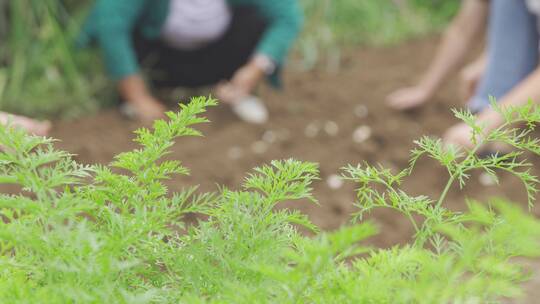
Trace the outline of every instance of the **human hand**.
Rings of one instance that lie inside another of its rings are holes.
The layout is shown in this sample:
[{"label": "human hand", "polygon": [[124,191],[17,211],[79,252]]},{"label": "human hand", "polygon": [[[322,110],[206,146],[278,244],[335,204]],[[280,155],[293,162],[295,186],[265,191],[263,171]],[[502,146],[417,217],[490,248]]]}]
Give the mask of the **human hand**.
[{"label": "human hand", "polygon": [[251,92],[255,89],[257,85],[264,77],[264,71],[256,65],[252,63],[248,63],[237,71],[229,82],[223,82],[218,85],[216,94],[219,99],[227,103],[231,103],[244,97],[251,94]]},{"label": "human hand", "polygon": [[472,141],[472,134],[473,132],[471,127],[464,123],[459,123],[459,124],[452,126],[445,134],[443,138],[445,145],[454,145],[461,148],[470,149],[474,148],[474,144]]},{"label": "human hand", "polygon": [[141,75],[135,74],[121,79],[118,84],[119,93],[127,103],[123,109],[126,116],[140,120],[146,124],[151,123],[157,119],[165,118],[166,107],[150,93]]},{"label": "human hand", "polygon": [[128,104],[133,112],[133,116],[140,120],[144,123],[151,123],[156,120],[165,118],[166,107],[158,100],[152,96],[142,96],[134,100],[130,100]]},{"label": "human hand", "polygon": [[433,94],[427,89],[420,85],[412,87],[403,88],[396,91],[387,96],[386,101],[387,105],[396,110],[400,110],[400,111],[412,109],[421,106],[429,101]]},{"label": "human hand", "polygon": [[48,121],[40,121],[29,118],[28,117],[15,115],[3,112],[0,112],[0,123],[5,125],[7,124],[11,124],[16,127],[20,128],[31,134],[39,136],[47,136],[52,128],[52,124]]}]

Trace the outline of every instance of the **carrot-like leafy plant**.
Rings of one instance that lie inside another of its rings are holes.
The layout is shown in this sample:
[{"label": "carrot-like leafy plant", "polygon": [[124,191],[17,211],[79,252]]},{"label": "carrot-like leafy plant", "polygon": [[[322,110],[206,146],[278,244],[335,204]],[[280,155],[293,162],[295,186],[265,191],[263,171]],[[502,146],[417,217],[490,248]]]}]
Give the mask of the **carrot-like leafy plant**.
[{"label": "carrot-like leafy plant", "polygon": [[[334,232],[322,233],[302,214],[296,211],[275,208],[279,202],[304,199],[317,202],[311,193],[312,184],[318,177],[318,165],[294,160],[275,161],[248,174],[240,190],[221,188],[214,193],[200,194],[195,187],[171,194],[163,182],[175,174],[188,174],[188,170],[178,161],[162,161],[177,137],[202,135],[191,126],[207,121],[199,115],[216,100],[196,97],[178,113],[168,113],[169,121],[156,121],[153,130],[140,129],[136,133],[140,149],[119,155],[110,166],[85,166],[75,163],[68,153],[54,149],[53,140],[25,135],[22,131],[0,126],[0,182],[20,186],[20,193],[15,195],[0,194],[0,298],[2,303],[482,303],[520,295],[520,284],[528,277],[522,266],[512,263],[511,257],[539,255],[540,222],[517,207],[497,201],[489,205],[470,203],[468,213],[457,213],[444,208],[445,191],[438,201],[425,197],[411,197],[398,188],[401,180],[412,172],[413,164],[426,153],[447,167],[451,177],[449,184],[466,181],[470,170],[483,169],[493,175],[497,169],[512,172],[523,180],[532,201],[536,190],[537,179],[521,170],[528,163],[519,161],[520,153],[481,159],[473,153],[445,149],[440,141],[426,138],[419,141],[409,168],[396,175],[386,170],[368,166],[346,167],[344,176],[359,183],[358,200],[361,214],[374,208],[384,207],[396,209],[412,220],[417,233],[413,244],[389,249],[375,249],[363,246],[359,243],[377,232],[375,226],[356,217],[352,224]],[[538,109],[531,107],[504,112],[509,122],[526,121],[528,126],[524,131],[502,128],[486,138],[506,141],[523,150],[539,151],[538,141],[529,137],[527,133],[540,118]],[[197,224],[186,225],[182,217],[190,212],[203,215]],[[316,232],[315,236],[307,237],[297,231],[297,224]],[[474,125],[471,114],[457,113],[466,121]],[[385,192],[378,192],[373,183],[385,185]]]}]

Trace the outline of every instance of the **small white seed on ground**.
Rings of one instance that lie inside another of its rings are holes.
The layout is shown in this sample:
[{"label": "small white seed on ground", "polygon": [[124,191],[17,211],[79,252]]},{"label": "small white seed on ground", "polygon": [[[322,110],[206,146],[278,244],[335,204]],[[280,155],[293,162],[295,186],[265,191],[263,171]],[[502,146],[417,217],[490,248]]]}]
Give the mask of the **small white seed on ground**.
[{"label": "small white seed on ground", "polygon": [[355,116],[356,116],[359,118],[363,118],[367,117],[369,113],[368,108],[364,105],[359,105],[355,107],[354,112]]},{"label": "small white seed on ground", "polygon": [[336,136],[339,132],[339,127],[337,123],[333,121],[327,121],[324,126],[324,129],[326,133],[330,136]]},{"label": "small white seed on ground", "polygon": [[488,187],[497,185],[497,179],[491,175],[485,172],[479,176],[479,181],[481,185]]},{"label": "small white seed on ground", "polygon": [[244,154],[244,153],[241,147],[235,146],[234,146],[230,148],[229,149],[227,154],[230,159],[237,160],[242,158]]},{"label": "small white seed on ground", "polygon": [[263,141],[270,144],[276,142],[277,138],[278,140],[276,133],[270,130],[268,130],[263,134],[262,139]]},{"label": "small white seed on ground", "polygon": [[319,133],[320,132],[320,128],[318,124],[314,123],[311,123],[307,125],[304,132],[306,137],[311,138],[312,138],[316,137]]},{"label": "small white seed on ground", "polygon": [[353,141],[356,143],[362,143],[366,141],[371,137],[372,133],[371,128],[368,126],[364,126],[366,125],[356,128],[356,129],[353,133]]},{"label": "small white seed on ground", "polygon": [[343,185],[344,183],[340,176],[339,176],[335,174],[328,176],[328,177],[326,181],[328,186],[328,187],[334,190],[340,189]]},{"label": "small white seed on ground", "polygon": [[268,149],[268,145],[266,142],[262,141],[257,141],[253,143],[251,147],[252,151],[256,154],[264,154]]}]

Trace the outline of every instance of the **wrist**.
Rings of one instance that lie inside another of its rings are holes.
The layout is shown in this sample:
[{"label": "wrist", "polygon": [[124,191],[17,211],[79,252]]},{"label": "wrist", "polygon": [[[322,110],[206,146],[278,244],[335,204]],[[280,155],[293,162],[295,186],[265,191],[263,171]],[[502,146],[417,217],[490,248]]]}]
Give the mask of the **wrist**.
[{"label": "wrist", "polygon": [[127,101],[132,102],[143,102],[148,99],[153,98],[152,97],[146,86],[146,84],[143,79],[140,75],[136,74],[137,75],[131,75],[119,81],[118,85],[118,89],[122,98]]},{"label": "wrist", "polygon": [[481,113],[477,116],[477,123],[480,125],[484,126],[484,133],[488,133],[491,132],[500,126],[504,123],[504,120],[502,116],[497,112],[490,108],[491,109],[487,109]]},{"label": "wrist", "polygon": [[276,65],[274,61],[269,57],[263,54],[257,54],[252,57],[251,62],[249,63],[256,67],[261,71],[262,71],[264,75],[270,75],[274,73],[276,69]]},{"label": "wrist", "polygon": [[155,100],[153,96],[149,94],[141,94],[139,95],[135,95],[131,96],[128,100],[128,102],[135,104],[145,104],[149,102],[149,101],[153,101]]},{"label": "wrist", "polygon": [[265,75],[264,71],[258,66],[252,62],[248,62],[242,69],[243,70],[242,75],[243,76],[242,81],[236,82],[234,78],[232,82],[238,84],[239,86],[249,90],[250,92],[263,78],[264,80]]},{"label": "wrist", "polygon": [[435,94],[438,87],[438,85],[431,80],[422,80],[419,84],[418,86],[425,92],[428,97],[433,97]]}]

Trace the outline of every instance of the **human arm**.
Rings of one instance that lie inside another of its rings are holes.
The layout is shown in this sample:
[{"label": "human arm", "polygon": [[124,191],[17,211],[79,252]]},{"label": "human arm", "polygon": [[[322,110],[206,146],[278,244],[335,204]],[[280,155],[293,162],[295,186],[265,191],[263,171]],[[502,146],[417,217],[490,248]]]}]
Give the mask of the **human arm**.
[{"label": "human arm", "polygon": [[133,44],[132,34],[138,20],[143,12],[147,2],[146,0],[98,0],[94,6],[92,24],[95,38],[99,46],[104,59],[108,74],[115,80],[119,80],[125,77],[139,73],[139,68]]},{"label": "human arm", "polygon": [[216,93],[220,100],[227,103],[233,103],[250,94],[262,80],[266,74],[264,68],[257,63],[256,59],[253,59],[236,71],[230,82],[223,82],[218,85]]},{"label": "human arm", "polygon": [[134,74],[120,79],[117,85],[119,93],[122,97],[133,109],[138,118],[144,122],[151,122],[156,119],[163,118],[166,109],[161,102],[150,93],[143,78],[139,74]]},{"label": "human arm", "polygon": [[256,49],[256,53],[267,56],[278,65],[282,65],[286,59],[289,51],[300,32],[303,22],[303,15],[298,0],[276,0],[272,1],[261,0],[257,1],[253,1],[254,5],[259,8],[260,14],[267,19],[268,25]]},{"label": "human arm", "polygon": [[113,1],[105,0],[96,1],[94,12],[94,19],[95,35],[102,52],[107,70],[109,74],[117,84],[118,91],[123,100],[129,103],[137,115],[139,119],[149,122],[157,118],[161,118],[165,109],[158,100],[153,97],[147,87],[141,75],[133,44],[133,31],[138,20],[148,4],[146,0],[117,0]]},{"label": "human arm", "polygon": [[489,6],[488,1],[482,0],[464,0],[460,11],[446,31],[443,37],[434,59],[431,63],[427,71],[422,77],[417,85],[412,87],[399,89],[387,97],[387,103],[392,107],[399,110],[403,110],[415,107],[426,103],[442,85],[451,73],[457,69],[464,59],[472,44],[483,30],[487,21]]},{"label": "human arm", "polygon": [[[501,108],[523,105],[529,101],[540,102],[540,68],[538,68],[499,101]],[[448,130],[444,137],[445,143],[452,144],[468,148],[472,147],[471,137],[472,131],[470,127],[463,123],[461,123],[454,126]],[[504,123],[504,119],[500,114],[490,107],[481,112],[477,117],[477,123],[485,127],[484,132],[487,133],[496,129]]]},{"label": "human arm", "polygon": [[231,81],[225,82],[218,87],[218,97],[225,101],[231,101],[240,97],[250,94],[263,79],[271,74],[280,66],[284,64],[288,53],[300,31],[303,20],[303,16],[297,0],[278,0],[274,1],[258,0],[231,0],[232,5],[250,5],[256,8],[261,16],[266,19],[267,26],[257,46],[251,59],[235,73]]},{"label": "human arm", "polygon": [[52,126],[49,121],[40,121],[23,116],[16,115],[0,111],[0,125],[8,125],[19,128],[31,134],[39,136],[48,136]]}]

